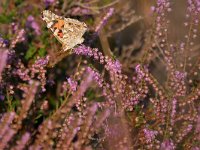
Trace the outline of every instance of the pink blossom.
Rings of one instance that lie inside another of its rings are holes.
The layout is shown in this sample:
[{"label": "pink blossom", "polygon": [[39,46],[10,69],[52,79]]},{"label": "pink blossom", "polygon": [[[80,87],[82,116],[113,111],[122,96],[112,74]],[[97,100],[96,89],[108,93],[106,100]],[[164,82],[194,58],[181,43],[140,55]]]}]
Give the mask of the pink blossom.
[{"label": "pink blossom", "polygon": [[71,78],[68,78],[67,80],[70,87],[70,90],[74,92],[75,90],[76,92],[77,88],[78,83]]},{"label": "pink blossom", "polygon": [[106,62],[107,62],[105,67],[107,67],[105,68],[113,73],[121,73],[121,69],[122,65],[121,64],[118,60],[114,61],[110,59],[107,59]]},{"label": "pink blossom", "polygon": [[99,30],[101,30],[104,25],[105,27],[105,25],[110,17],[112,16],[114,12],[114,8],[109,8],[108,12],[106,14],[102,19],[102,20],[96,28],[95,31],[97,33],[101,31]]},{"label": "pink blossom", "polygon": [[184,80],[186,76],[186,73],[182,73],[179,71],[175,71],[175,77],[179,80]]},{"label": "pink blossom", "polygon": [[172,140],[166,140],[162,142],[161,145],[160,150],[174,150],[175,148],[174,144],[173,144]]},{"label": "pink blossom", "polygon": [[17,143],[16,149],[19,150],[25,149],[23,148],[25,147],[27,143],[30,138],[30,133],[27,132],[24,134],[23,135],[19,141]]},{"label": "pink blossom", "polygon": [[80,7],[75,7],[70,10],[70,14],[73,16],[78,16],[89,15],[93,12],[89,9]]},{"label": "pink blossom", "polygon": [[89,67],[87,67],[87,71],[92,73],[93,78],[97,83],[99,86],[99,87],[103,87],[103,80],[100,74],[96,71]]},{"label": "pink blossom", "polygon": [[147,143],[151,143],[155,138],[158,133],[158,131],[150,130],[146,128],[144,129],[143,130]]},{"label": "pink blossom", "polygon": [[142,71],[141,66],[139,63],[137,66],[136,64],[135,70],[137,74],[139,80],[140,80],[145,77],[145,73]]},{"label": "pink blossom", "polygon": [[29,16],[28,16],[26,24],[27,27],[33,29],[36,35],[40,35],[41,33],[40,28],[38,24],[35,20],[35,18],[31,15]]},{"label": "pink blossom", "polygon": [[8,51],[3,49],[0,49],[0,77],[1,79],[1,74],[6,64],[7,59],[8,55]]},{"label": "pink blossom", "polygon": [[75,54],[80,55],[91,56],[89,57],[93,56],[93,50],[89,47],[83,46],[85,45],[82,45],[74,49]]},{"label": "pink blossom", "polygon": [[44,0],[45,6],[48,7],[54,3],[56,1],[54,0]]},{"label": "pink blossom", "polygon": [[174,120],[176,112],[176,108],[177,102],[176,98],[173,98],[172,101],[172,105],[171,118],[171,124],[174,125]]}]

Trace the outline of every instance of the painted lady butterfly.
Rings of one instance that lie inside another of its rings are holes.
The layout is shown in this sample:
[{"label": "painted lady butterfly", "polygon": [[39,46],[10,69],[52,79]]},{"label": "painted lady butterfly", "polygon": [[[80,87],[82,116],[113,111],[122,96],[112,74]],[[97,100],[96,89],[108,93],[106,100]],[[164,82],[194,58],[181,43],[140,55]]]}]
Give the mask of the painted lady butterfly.
[{"label": "painted lady butterfly", "polygon": [[[78,44],[81,44],[84,40],[83,35],[86,31],[87,29],[87,25],[83,22],[81,22],[75,19],[67,18],[62,17],[55,14],[48,10],[44,10],[42,13],[42,18],[47,24],[47,28],[49,28],[53,33],[53,34],[56,38],[62,45],[62,52],[61,50],[58,54],[58,57],[60,54],[63,58],[64,57],[63,52],[70,50],[75,46]],[[54,62],[52,63],[54,63],[53,65],[56,63]],[[55,58],[58,59],[60,58]]]}]

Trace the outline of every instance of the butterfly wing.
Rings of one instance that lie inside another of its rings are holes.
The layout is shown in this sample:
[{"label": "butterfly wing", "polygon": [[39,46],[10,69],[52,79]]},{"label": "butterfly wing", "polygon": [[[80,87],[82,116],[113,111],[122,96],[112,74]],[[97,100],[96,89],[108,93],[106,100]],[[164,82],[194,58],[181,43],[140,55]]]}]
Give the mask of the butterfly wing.
[{"label": "butterfly wing", "polygon": [[77,44],[81,44],[84,40],[82,36],[86,32],[87,28],[86,24],[77,20],[69,18],[65,18],[64,20],[65,22],[63,30],[63,45],[64,51],[68,49],[70,49],[77,45]]},{"label": "butterfly wing", "polygon": [[44,11],[43,12],[43,20],[45,20],[47,24],[47,28],[49,28],[53,33],[53,34],[56,38],[63,46],[63,50],[65,51],[72,48],[78,44],[81,44],[84,40],[82,36],[86,32],[87,28],[87,26],[86,24],[75,19],[60,17],[62,16],[58,16],[51,12],[51,11],[46,10]]},{"label": "butterfly wing", "polygon": [[42,14],[43,14],[42,20],[43,19],[47,24],[47,28],[49,28],[52,32],[53,34],[60,43],[63,44],[62,37],[61,35],[60,37],[60,34],[61,30],[64,25],[64,18],[60,16],[56,15],[50,11],[48,10],[44,10]]}]

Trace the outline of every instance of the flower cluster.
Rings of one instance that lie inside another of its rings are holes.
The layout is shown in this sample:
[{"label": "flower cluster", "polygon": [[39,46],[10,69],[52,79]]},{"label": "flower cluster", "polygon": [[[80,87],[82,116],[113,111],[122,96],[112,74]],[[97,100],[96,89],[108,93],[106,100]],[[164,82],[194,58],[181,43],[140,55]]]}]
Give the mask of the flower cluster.
[{"label": "flower cluster", "polygon": [[37,22],[36,22],[34,17],[30,15],[31,16],[28,16],[26,24],[27,27],[33,29],[36,35],[40,35],[41,33],[40,28]]},{"label": "flower cluster", "polygon": [[38,58],[35,62],[30,68],[26,68],[24,65],[24,63],[23,65],[19,59],[18,65],[18,69],[13,73],[20,77],[23,81],[28,81],[35,78],[36,77],[41,83],[42,91],[45,92],[46,88],[45,90],[46,80],[46,71],[45,67],[47,66],[49,59],[48,55],[47,57],[42,58]]},{"label": "flower cluster", "polygon": [[173,144],[172,140],[166,140],[162,142],[161,145],[160,149],[163,150],[174,150],[175,148],[174,144]]},{"label": "flower cluster", "polygon": [[172,103],[171,116],[171,124],[174,125],[174,120],[176,113],[177,104],[177,100],[174,98],[173,97]]},{"label": "flower cluster", "polygon": [[112,75],[117,74],[121,74],[121,66],[122,66],[120,62],[117,60],[115,61],[110,58],[109,58],[105,56],[103,56],[102,52],[98,52],[100,51],[96,48],[93,49],[89,47],[87,47],[83,45],[80,46],[74,49],[74,53],[78,55],[82,55],[92,57],[96,60],[99,61],[100,64],[105,64],[106,71],[107,69]]},{"label": "flower cluster", "polygon": [[17,35],[12,41],[10,45],[10,47],[11,49],[15,47],[17,43],[23,42],[25,39],[25,30],[23,29],[19,30],[18,31],[16,35]]},{"label": "flower cluster", "polygon": [[48,7],[54,3],[56,1],[54,0],[44,0],[45,6]]},{"label": "flower cluster", "polygon": [[3,70],[6,65],[6,63],[8,55],[8,51],[4,49],[0,49],[0,82],[1,80],[1,75]]},{"label": "flower cluster", "polygon": [[109,8],[108,12],[106,14],[102,19],[98,26],[95,28],[95,32],[98,33],[99,33],[102,27],[105,26],[105,25],[110,17],[112,16],[114,12],[114,8]]},{"label": "flower cluster", "polygon": [[0,36],[0,48],[6,47],[8,45],[8,41],[4,39]]},{"label": "flower cluster", "polygon": [[143,128],[143,130],[146,140],[147,143],[151,143],[155,138],[158,133],[157,131],[150,130],[145,128],[144,130]]}]

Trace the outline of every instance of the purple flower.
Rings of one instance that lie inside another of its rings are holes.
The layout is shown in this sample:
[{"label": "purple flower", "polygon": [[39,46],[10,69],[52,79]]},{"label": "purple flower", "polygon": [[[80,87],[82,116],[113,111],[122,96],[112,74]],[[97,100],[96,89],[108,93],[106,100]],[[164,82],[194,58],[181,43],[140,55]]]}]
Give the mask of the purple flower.
[{"label": "purple flower", "polygon": [[99,86],[99,87],[103,87],[103,80],[100,74],[96,71],[89,67],[87,67],[87,71],[91,73],[93,77],[93,78]]},{"label": "purple flower", "polygon": [[140,80],[145,77],[145,73],[142,71],[141,66],[139,63],[137,66],[136,64],[135,70],[138,76],[139,80]]},{"label": "purple flower", "polygon": [[74,7],[71,9],[70,10],[70,14],[73,16],[77,16],[90,15],[92,12],[90,9],[84,8],[77,6],[79,7]]},{"label": "purple flower", "polygon": [[15,47],[17,43],[23,42],[25,39],[25,30],[23,29],[19,30],[18,31],[16,34],[17,36],[14,38],[16,39],[13,39],[10,45],[10,48],[14,48]]},{"label": "purple flower", "polygon": [[3,39],[0,35],[0,47],[4,47],[8,46],[9,43],[8,40]]},{"label": "purple flower", "polygon": [[36,35],[40,35],[41,34],[39,25],[38,24],[35,20],[33,16],[29,15],[31,16],[28,16],[26,24],[27,27],[33,29]]},{"label": "purple flower", "polygon": [[70,87],[70,90],[74,92],[75,90],[76,92],[77,88],[78,83],[72,79],[70,78],[67,79],[67,80]]},{"label": "purple flower", "polygon": [[0,49],[0,81],[1,79],[1,74],[6,64],[7,59],[8,55],[8,51],[3,49]]},{"label": "purple flower", "polygon": [[19,24],[14,22],[11,24],[12,30],[12,32],[15,33],[19,30]]},{"label": "purple flower", "polygon": [[147,143],[151,143],[155,138],[158,133],[158,131],[150,130],[145,128],[144,130],[143,128],[143,130],[146,140]]},{"label": "purple flower", "polygon": [[197,117],[197,120],[196,129],[195,129],[197,133],[200,133],[200,106],[199,109],[199,113]]},{"label": "purple flower", "polygon": [[107,62],[106,66],[105,66],[107,70],[111,71],[111,72],[116,74],[117,73],[121,73],[121,69],[122,65],[121,64],[118,60],[114,61],[110,59],[107,59],[106,62]]},{"label": "purple flower", "polygon": [[184,80],[186,76],[186,73],[182,73],[178,71],[175,71],[175,77],[179,80]]},{"label": "purple flower", "polygon": [[161,145],[160,150],[174,150],[175,148],[174,144],[173,144],[172,140],[166,140],[164,141],[163,141]]},{"label": "purple flower", "polygon": [[30,133],[26,132],[17,143],[16,149],[21,150],[19,149],[24,149],[24,147],[25,147],[27,143],[30,138]]},{"label": "purple flower", "polygon": [[173,98],[172,100],[172,104],[171,117],[171,124],[174,125],[174,120],[176,113],[176,108],[177,102],[176,98]]},{"label": "purple flower", "polygon": [[47,65],[49,61],[49,56],[47,55],[46,57],[42,58],[40,58],[36,60],[34,65],[39,67],[43,67]]},{"label": "purple flower", "polygon": [[22,136],[22,140],[21,140],[23,144],[27,144],[25,143],[29,140],[30,136],[30,133],[26,132],[28,133],[26,133]]},{"label": "purple flower", "polygon": [[103,26],[105,26],[105,25],[110,17],[112,16],[114,12],[114,8],[109,8],[108,12],[106,14],[102,19],[102,20],[96,28],[95,31],[97,33],[99,33]]},{"label": "purple flower", "polygon": [[46,79],[45,75],[46,71],[45,67],[46,67],[49,61],[49,55],[45,56],[47,57],[39,58],[37,58],[37,59],[33,65],[32,66],[30,70],[31,70],[31,75],[32,79],[37,73],[39,73],[37,77],[40,81],[41,82],[42,90],[43,92],[46,91],[45,87],[46,83]]},{"label": "purple flower", "polygon": [[0,94],[0,101],[4,100],[5,96]]},{"label": "purple flower", "polygon": [[45,6],[48,7],[54,3],[54,0],[44,0]]},{"label": "purple flower", "polygon": [[83,45],[80,46],[74,49],[75,54],[79,55],[90,56],[90,57],[93,56],[93,50],[89,47],[87,47]]},{"label": "purple flower", "polygon": [[200,150],[200,148],[198,147],[194,147],[190,150]]},{"label": "purple flower", "polygon": [[[199,12],[200,14],[200,1],[198,0],[193,0],[195,1],[190,0],[186,1],[188,2],[188,8],[187,8],[189,12],[195,14],[196,16]],[[198,18],[196,23],[198,24]]]},{"label": "purple flower", "polygon": [[6,112],[0,120],[0,128],[1,126],[0,134],[0,138],[1,140],[3,136],[8,130],[9,132],[9,127],[15,117],[16,114],[13,112],[8,112],[7,114]]}]

